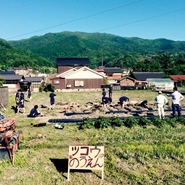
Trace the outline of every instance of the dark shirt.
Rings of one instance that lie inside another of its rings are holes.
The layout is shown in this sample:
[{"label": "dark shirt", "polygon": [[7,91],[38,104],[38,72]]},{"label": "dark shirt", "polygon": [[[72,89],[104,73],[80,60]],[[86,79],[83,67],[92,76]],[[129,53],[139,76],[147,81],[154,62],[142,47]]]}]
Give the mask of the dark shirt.
[{"label": "dark shirt", "polygon": [[32,97],[31,96],[31,90],[28,90],[28,98]]},{"label": "dark shirt", "polygon": [[15,95],[16,100],[16,104],[19,108],[23,108],[24,106],[24,93],[16,93],[16,97]]},{"label": "dark shirt", "polygon": [[147,100],[143,100],[145,101],[141,102],[140,106],[145,108],[149,108],[147,106],[148,101]]},{"label": "dark shirt", "polygon": [[55,98],[53,98],[57,95],[55,94],[52,92],[52,94],[51,92],[49,96],[50,98],[50,103],[52,106],[55,102]]},{"label": "dark shirt", "polygon": [[106,95],[106,91],[103,91],[102,94],[103,99]]},{"label": "dark shirt", "polygon": [[112,93],[113,89],[113,87],[111,85],[109,88],[109,93]]},{"label": "dark shirt", "polygon": [[32,108],[30,112],[29,117],[37,117],[39,115],[41,114],[36,110],[38,109]]},{"label": "dark shirt", "polygon": [[122,102],[129,100],[129,98],[125,96],[121,96],[123,97],[120,97],[119,101]]},{"label": "dark shirt", "polygon": [[106,104],[110,101],[109,97],[103,97],[102,99],[102,103]]}]

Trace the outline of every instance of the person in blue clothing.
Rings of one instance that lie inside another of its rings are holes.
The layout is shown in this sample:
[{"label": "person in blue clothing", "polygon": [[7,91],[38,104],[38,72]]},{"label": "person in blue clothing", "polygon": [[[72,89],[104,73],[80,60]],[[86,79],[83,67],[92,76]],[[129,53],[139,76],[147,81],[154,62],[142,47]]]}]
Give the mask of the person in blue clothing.
[{"label": "person in blue clothing", "polygon": [[111,103],[111,98],[107,97],[102,97],[102,101],[103,107],[107,109],[107,104],[110,103]]},{"label": "person in blue clothing", "polygon": [[121,108],[124,108],[125,102],[129,101],[129,98],[125,96],[123,96],[119,98],[119,103],[121,106]]},{"label": "person in blue clothing", "polygon": [[103,101],[103,100],[106,96],[106,92],[104,87],[102,90],[102,103]]},{"label": "person in blue clothing", "polygon": [[113,99],[112,98],[112,96],[113,86],[112,83],[109,87],[109,98]]},{"label": "person in blue clothing", "polygon": [[36,118],[34,117],[42,116],[42,114],[36,109],[38,109],[38,105],[35,105],[31,110],[29,115],[27,116],[29,117]]},{"label": "person in blue clothing", "polygon": [[27,95],[29,102],[31,99],[31,92],[30,88],[28,88]]},{"label": "person in blue clothing", "polygon": [[49,96],[50,98],[50,109],[53,109],[55,102],[55,98],[56,94],[54,94],[54,90],[52,90]]},{"label": "person in blue clothing", "polygon": [[16,102],[16,106],[17,112],[15,113],[19,113],[21,108],[24,114],[25,113],[24,102],[24,93],[20,90],[22,89],[19,89],[16,94],[15,97]]}]

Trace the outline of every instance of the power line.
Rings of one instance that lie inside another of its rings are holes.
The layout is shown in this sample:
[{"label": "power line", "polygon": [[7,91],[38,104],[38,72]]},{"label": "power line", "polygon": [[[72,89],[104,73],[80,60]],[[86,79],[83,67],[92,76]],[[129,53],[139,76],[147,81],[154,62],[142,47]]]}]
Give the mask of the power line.
[{"label": "power line", "polygon": [[161,14],[146,18],[138,20],[131,22],[130,22],[123,24],[112,27],[107,28],[99,30],[98,31],[98,32],[112,29],[128,25],[137,23],[152,19],[159,17],[160,17],[170,14],[185,10],[185,8],[181,8],[183,9],[179,9],[169,12],[168,12]]},{"label": "power line", "polygon": [[57,25],[52,26],[37,30],[27,33],[23,34],[8,38],[7,40],[12,39],[19,37],[20,37],[31,34],[46,30],[56,27],[57,27],[68,24],[76,22],[81,20],[86,19],[99,15],[112,11],[126,7],[140,2],[144,0],[139,0],[131,3],[129,3],[125,5],[120,6],[106,10],[105,10],[101,12],[96,13],[86,16],[79,18],[69,21],[62,23],[61,23]]}]

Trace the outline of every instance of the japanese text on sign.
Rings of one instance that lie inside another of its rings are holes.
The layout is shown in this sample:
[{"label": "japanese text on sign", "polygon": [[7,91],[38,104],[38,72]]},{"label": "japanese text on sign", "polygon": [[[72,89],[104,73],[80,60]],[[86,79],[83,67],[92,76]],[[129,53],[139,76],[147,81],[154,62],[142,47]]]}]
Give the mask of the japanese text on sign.
[{"label": "japanese text on sign", "polygon": [[85,169],[98,170],[102,170],[104,166],[104,146],[69,146],[69,155],[68,168],[71,169]]}]

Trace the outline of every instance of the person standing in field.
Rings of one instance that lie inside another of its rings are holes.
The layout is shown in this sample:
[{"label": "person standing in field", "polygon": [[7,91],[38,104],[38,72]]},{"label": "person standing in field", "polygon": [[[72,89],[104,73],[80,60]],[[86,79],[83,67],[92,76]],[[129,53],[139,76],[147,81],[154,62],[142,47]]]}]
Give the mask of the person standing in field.
[{"label": "person standing in field", "polygon": [[52,90],[49,96],[50,98],[50,109],[53,109],[55,102],[55,98],[56,94],[54,94],[54,90]]},{"label": "person standing in field", "polygon": [[106,92],[104,87],[102,90],[102,103],[103,101],[103,100],[106,96]]},{"label": "person standing in field", "polygon": [[112,98],[112,96],[113,88],[112,83],[109,87],[109,98],[113,99]]},{"label": "person standing in field", "polygon": [[180,101],[185,98],[184,97],[180,92],[179,93],[177,87],[175,87],[173,88],[173,92],[172,94],[168,94],[166,95],[172,97],[172,115],[174,118],[177,110],[178,116],[179,117],[181,116],[181,112]]},{"label": "person standing in field", "polygon": [[164,119],[165,115],[164,111],[164,107],[168,102],[168,100],[164,95],[163,96],[161,91],[159,91],[157,96],[155,98],[155,102],[157,105],[159,118],[162,119],[160,118]]},{"label": "person standing in field", "polygon": [[17,112],[15,113],[19,113],[21,108],[23,111],[23,113],[25,113],[24,102],[24,93],[19,89],[16,94],[15,97],[16,102],[16,106]]},{"label": "person standing in field", "polygon": [[28,88],[27,95],[29,102],[31,99],[31,92],[30,88]]}]

